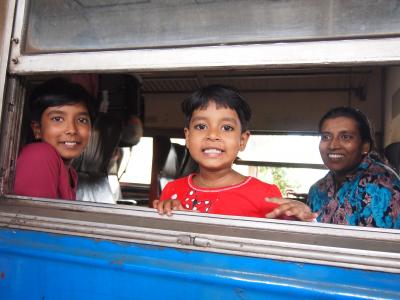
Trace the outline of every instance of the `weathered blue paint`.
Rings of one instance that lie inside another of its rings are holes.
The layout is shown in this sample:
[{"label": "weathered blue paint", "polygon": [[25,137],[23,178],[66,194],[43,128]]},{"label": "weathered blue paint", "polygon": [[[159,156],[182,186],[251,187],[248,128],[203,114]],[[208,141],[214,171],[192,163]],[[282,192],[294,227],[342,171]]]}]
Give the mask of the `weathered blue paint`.
[{"label": "weathered blue paint", "polygon": [[190,251],[171,248],[105,241],[95,239],[2,228],[0,232],[0,299],[39,299],[43,300],[54,299],[233,299],[361,299],[367,298],[400,299],[400,275],[334,267],[286,262],[268,259],[246,257],[197,251]]}]

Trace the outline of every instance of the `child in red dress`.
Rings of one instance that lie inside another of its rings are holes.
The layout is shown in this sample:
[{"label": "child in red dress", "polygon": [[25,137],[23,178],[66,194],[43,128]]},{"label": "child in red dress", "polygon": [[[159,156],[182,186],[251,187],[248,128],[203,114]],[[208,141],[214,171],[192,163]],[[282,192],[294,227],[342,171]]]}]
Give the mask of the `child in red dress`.
[{"label": "child in red dress", "polygon": [[199,173],[193,174],[168,183],[162,192],[160,199],[153,202],[153,206],[161,214],[171,215],[173,210],[189,210],[207,213],[254,217],[263,217],[279,205],[265,201],[265,197],[282,197],[277,186],[263,182],[253,177],[246,177],[232,169],[232,165],[239,151],[243,151],[250,136],[248,125],[251,115],[250,107],[244,100],[239,93],[227,87],[219,85],[211,85],[196,92],[182,102],[182,109],[186,117],[184,130],[186,141],[186,145],[192,157],[199,165]]}]

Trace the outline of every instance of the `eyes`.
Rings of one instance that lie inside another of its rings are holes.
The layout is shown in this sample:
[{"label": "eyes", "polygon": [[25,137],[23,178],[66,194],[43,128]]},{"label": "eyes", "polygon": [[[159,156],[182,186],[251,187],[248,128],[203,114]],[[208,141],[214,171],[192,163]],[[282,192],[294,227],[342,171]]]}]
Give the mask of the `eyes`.
[{"label": "eyes", "polygon": [[[75,119],[76,123],[85,125],[89,125],[90,123],[90,119],[88,117],[84,116],[80,116]],[[65,121],[65,118],[62,116],[55,115],[50,118],[50,120],[56,123],[61,123]]]},{"label": "eyes", "polygon": [[[349,142],[353,140],[356,136],[352,134],[346,133],[340,133],[339,136],[339,140],[346,142]],[[333,139],[334,138],[332,134],[326,133],[322,133],[321,136],[321,141],[329,141]]]},{"label": "eyes", "polygon": [[79,119],[78,117],[78,122],[84,124],[89,124],[90,122],[89,118],[87,117],[80,117]]},{"label": "eyes", "polygon": [[[230,132],[235,130],[234,126],[227,124],[223,124],[221,127],[221,131]],[[197,123],[199,124],[194,124],[194,129],[199,130],[206,130],[208,128],[207,124],[203,123]]]}]

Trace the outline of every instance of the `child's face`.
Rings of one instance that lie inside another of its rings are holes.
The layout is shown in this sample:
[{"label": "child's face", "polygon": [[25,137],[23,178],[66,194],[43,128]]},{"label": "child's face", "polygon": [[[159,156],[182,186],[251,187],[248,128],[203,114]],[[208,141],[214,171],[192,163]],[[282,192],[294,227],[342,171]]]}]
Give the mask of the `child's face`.
[{"label": "child's face", "polygon": [[198,163],[201,168],[214,171],[219,171],[225,169],[231,169],[232,163],[236,159],[238,152],[244,150],[249,136],[249,131],[241,133],[241,127],[240,120],[235,110],[228,108],[221,107],[217,108],[215,102],[209,102],[208,106],[204,109],[198,109],[193,112],[188,128],[185,129],[186,144],[193,159]]},{"label": "child's face", "polygon": [[53,146],[61,156],[65,164],[69,164],[71,160],[79,156],[85,148],[89,139],[91,131],[91,124],[88,111],[85,105],[81,103],[72,104],[53,107],[48,107],[42,114],[40,124],[34,121],[31,125],[36,139],[40,139],[45,142]]}]

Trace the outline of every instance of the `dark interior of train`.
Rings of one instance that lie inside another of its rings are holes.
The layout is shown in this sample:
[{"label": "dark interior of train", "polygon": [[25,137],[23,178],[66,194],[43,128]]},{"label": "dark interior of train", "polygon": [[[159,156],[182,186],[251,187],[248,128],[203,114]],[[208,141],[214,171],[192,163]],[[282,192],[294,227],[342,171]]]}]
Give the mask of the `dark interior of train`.
[{"label": "dark interior of train", "polygon": [[[124,74],[69,74],[64,76],[80,83],[90,91],[96,100],[96,105],[99,112],[93,128],[92,138],[86,152],[73,163],[79,174],[80,186],[87,201],[103,202],[110,198],[109,203],[150,206],[151,200],[157,198],[162,187],[162,180],[168,180],[184,176],[196,170],[197,166],[190,156],[184,145],[183,136],[183,116],[180,112],[180,102],[188,95],[200,87],[216,83],[231,86],[239,90],[253,110],[251,125],[251,134],[257,138],[284,136],[291,138],[295,137],[316,137],[318,120],[329,109],[336,106],[354,106],[364,111],[371,120],[375,130],[378,147],[383,152],[383,100],[385,66],[371,66],[369,67],[333,67],[329,68],[229,70],[164,72]],[[317,169],[321,172],[326,172],[317,152],[313,153],[315,160],[282,161],[278,159],[260,158],[253,161],[245,158],[238,161],[238,165],[250,169],[250,175],[263,172],[270,167],[287,167]],[[304,200],[307,190],[297,191],[298,187],[286,183],[284,194]],[[36,85],[53,76],[26,77],[27,97]],[[25,115],[20,146],[32,140],[29,128],[29,117]],[[147,161],[147,165],[135,165],[134,160]],[[272,170],[272,175],[267,180],[275,179],[276,171]],[[147,158],[141,158],[144,153],[148,153]],[[108,185],[114,185],[110,192]],[[281,148],[288,148],[285,143]],[[139,175],[145,175],[145,180]]]}]

